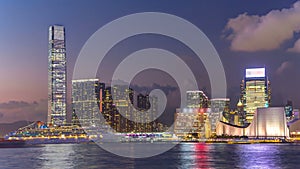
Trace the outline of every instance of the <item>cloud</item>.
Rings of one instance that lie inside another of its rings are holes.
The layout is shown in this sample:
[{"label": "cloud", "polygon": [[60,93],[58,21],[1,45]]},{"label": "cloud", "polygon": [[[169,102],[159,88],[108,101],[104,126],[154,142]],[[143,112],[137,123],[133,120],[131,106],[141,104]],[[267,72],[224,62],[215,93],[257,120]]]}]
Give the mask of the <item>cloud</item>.
[{"label": "cloud", "polygon": [[298,39],[295,43],[293,47],[288,49],[287,51],[291,52],[300,53],[300,39]]},{"label": "cloud", "polygon": [[30,104],[26,102],[22,101],[11,101],[4,103],[0,103],[0,109],[11,109],[20,108],[24,108],[30,106]]},{"label": "cloud", "polygon": [[273,10],[266,14],[262,16],[254,15],[248,15],[247,13],[241,14],[235,18],[231,18],[227,23],[224,33],[227,33],[226,38],[231,41],[231,50],[238,51],[245,51],[249,52],[260,51],[264,51],[277,49],[285,42],[293,38],[295,33],[300,32],[300,1],[297,1],[291,8],[279,10]]},{"label": "cloud", "polygon": [[285,63],[284,61],[276,71],[276,74],[279,75],[283,74],[287,69],[288,71],[288,69],[293,67],[293,64],[291,62],[287,61],[285,61]]},{"label": "cloud", "polygon": [[4,103],[0,103],[0,118],[2,113],[2,119],[1,117],[0,122],[13,122],[21,120],[36,121],[40,120],[45,121],[47,116],[47,99],[43,99],[37,102],[13,101],[6,102]]}]

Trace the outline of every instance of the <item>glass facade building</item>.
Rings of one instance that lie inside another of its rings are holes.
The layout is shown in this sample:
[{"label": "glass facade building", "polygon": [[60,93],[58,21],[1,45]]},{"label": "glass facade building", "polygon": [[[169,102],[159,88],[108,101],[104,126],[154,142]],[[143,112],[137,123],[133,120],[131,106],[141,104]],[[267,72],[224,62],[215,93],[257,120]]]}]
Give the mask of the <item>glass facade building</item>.
[{"label": "glass facade building", "polygon": [[204,109],[194,108],[186,108],[182,109],[178,108],[179,109],[176,109],[175,117],[174,130],[175,135],[179,138],[184,140],[188,139],[199,138],[205,138],[206,136],[206,131],[210,130],[208,129],[206,124],[207,120],[207,113]]},{"label": "glass facade building", "polygon": [[55,25],[49,27],[49,40],[48,63],[48,123],[53,125],[58,126],[62,125],[66,123],[66,90],[67,86],[66,79],[66,56],[65,33],[65,28],[62,26]]},{"label": "glass facade building", "polygon": [[244,109],[246,113],[246,121],[250,124],[252,120],[257,108],[269,107],[270,103],[271,95],[270,82],[265,74],[265,68],[253,68],[251,69],[246,69],[246,75],[244,79],[241,84],[241,100],[244,106]]},{"label": "glass facade building", "polygon": [[77,114],[76,115],[79,121],[81,126],[86,129],[88,128],[99,127],[101,123],[100,118],[102,106],[102,86],[98,79],[83,79],[81,80],[72,80],[72,100],[73,112]]},{"label": "glass facade building", "polygon": [[209,124],[210,124],[208,118],[208,98],[203,91],[188,91],[186,92],[187,96],[187,105],[186,107],[182,109],[180,108],[176,109],[174,126],[174,132],[177,137],[184,140],[189,140],[193,139],[209,137],[210,129],[211,128]]},{"label": "glass facade building", "polygon": [[212,134],[215,134],[216,130],[216,125],[220,120],[223,121],[223,112],[229,112],[230,99],[228,98],[215,98],[210,100],[210,112],[208,113],[208,117]]}]

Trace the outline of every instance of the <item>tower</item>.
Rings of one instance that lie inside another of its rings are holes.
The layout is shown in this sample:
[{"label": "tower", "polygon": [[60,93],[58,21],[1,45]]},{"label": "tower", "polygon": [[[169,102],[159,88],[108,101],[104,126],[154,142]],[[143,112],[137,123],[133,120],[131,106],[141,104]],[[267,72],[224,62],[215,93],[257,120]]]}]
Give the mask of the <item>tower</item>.
[{"label": "tower", "polygon": [[252,120],[257,108],[269,107],[271,98],[271,93],[270,82],[267,77],[265,72],[265,68],[249,68],[251,69],[246,69],[245,77],[241,85],[241,101],[244,106],[244,109],[246,113],[246,121],[250,123]]},{"label": "tower", "polygon": [[103,98],[102,97],[103,83],[100,83],[99,79],[81,79],[79,80],[72,80],[72,105],[74,110],[73,114],[75,117],[76,115],[79,120],[81,126],[85,128],[99,127],[104,121],[100,121],[100,116],[102,112],[101,112],[103,108],[102,106],[102,102]]},{"label": "tower", "polygon": [[66,123],[66,90],[67,86],[66,79],[66,56],[65,33],[65,28],[62,26],[54,25],[49,27],[49,40],[48,63],[48,123],[53,125],[58,126],[62,125]]}]

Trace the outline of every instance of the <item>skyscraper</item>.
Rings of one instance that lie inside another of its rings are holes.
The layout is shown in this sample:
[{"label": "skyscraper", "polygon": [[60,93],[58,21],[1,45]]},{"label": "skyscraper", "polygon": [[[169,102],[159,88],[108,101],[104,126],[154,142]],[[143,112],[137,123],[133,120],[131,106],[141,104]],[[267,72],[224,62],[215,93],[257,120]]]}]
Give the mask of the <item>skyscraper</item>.
[{"label": "skyscraper", "polygon": [[176,136],[182,139],[188,139],[203,138],[207,137],[206,130],[211,130],[207,127],[211,126],[206,124],[208,121],[208,111],[207,113],[208,105],[208,98],[204,93],[203,91],[187,91],[187,107],[180,109],[181,108],[176,109],[174,127],[174,132]]},{"label": "skyscraper", "polygon": [[49,27],[49,40],[48,63],[48,122],[55,126],[62,125],[66,123],[66,90],[67,86],[66,79],[66,56],[65,33],[65,28],[62,26],[54,25]]},{"label": "skyscraper", "polygon": [[224,112],[229,112],[230,110],[229,106],[230,104],[230,99],[228,98],[215,98],[210,100],[210,113],[209,111],[208,116],[210,127],[211,133],[214,134],[215,134],[216,130],[216,127],[217,123],[221,120],[222,122],[224,118],[223,115]]},{"label": "skyscraper", "polygon": [[99,111],[102,110],[102,99],[103,101],[102,95],[103,87],[104,87],[102,83],[100,83],[99,79],[82,79],[80,80],[72,80],[72,105],[74,110],[73,110],[76,115],[78,118],[81,126],[85,128],[97,127],[101,124],[100,121],[100,116],[102,112]]},{"label": "skyscraper", "polygon": [[269,107],[270,103],[271,95],[270,82],[267,77],[265,72],[265,68],[253,68],[249,69],[246,69],[245,77],[241,84],[241,101],[244,106],[244,110],[246,111],[246,118],[247,122],[251,122],[255,113],[257,108]]}]

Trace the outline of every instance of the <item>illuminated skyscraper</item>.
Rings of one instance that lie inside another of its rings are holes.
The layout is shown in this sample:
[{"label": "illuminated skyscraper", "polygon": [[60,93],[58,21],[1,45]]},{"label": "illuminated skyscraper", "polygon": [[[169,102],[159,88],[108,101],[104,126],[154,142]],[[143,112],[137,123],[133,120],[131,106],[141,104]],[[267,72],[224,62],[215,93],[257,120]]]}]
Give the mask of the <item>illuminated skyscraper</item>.
[{"label": "illuminated skyscraper", "polygon": [[253,118],[254,113],[255,113],[257,108],[269,107],[270,103],[271,95],[270,83],[267,77],[265,72],[265,68],[252,68],[250,69],[246,69],[246,74],[244,79],[241,84],[241,101],[244,106],[244,110],[246,111],[246,118],[247,122],[251,122]]},{"label": "illuminated skyscraper", "polygon": [[128,119],[134,118],[132,117],[133,113],[133,107],[129,105],[133,104],[133,90],[127,86],[125,85],[120,84],[118,85],[114,85],[111,87],[111,91],[113,98],[113,103],[117,108],[122,117],[121,116],[119,120],[120,126],[120,132],[132,132],[134,129],[134,122],[133,122]]},{"label": "illuminated skyscraper", "polygon": [[74,111],[74,112],[78,118],[81,126],[85,128],[87,128],[99,126],[100,122],[100,118],[101,112],[103,108],[102,103],[103,97],[102,99],[104,85],[98,81],[100,80],[98,79],[83,79],[81,80],[72,80],[72,104]]},{"label": "illuminated skyscraper", "polygon": [[49,27],[49,40],[48,63],[48,122],[56,126],[62,125],[66,123],[66,89],[67,85],[66,80],[66,56],[65,33],[65,28],[62,26],[55,25]]},{"label": "illuminated skyscraper", "polygon": [[215,134],[216,129],[216,125],[220,120],[223,121],[224,121],[223,112],[229,112],[230,110],[229,106],[230,104],[230,99],[228,98],[215,98],[210,100],[210,112],[208,114],[209,121],[210,125],[210,129],[213,134]]},{"label": "illuminated skyscraper", "polygon": [[176,109],[174,127],[174,132],[176,136],[182,139],[187,139],[204,138],[210,134],[210,125],[206,124],[210,122],[208,122],[208,114],[207,110],[208,106],[208,97],[202,92],[204,91],[187,91],[187,107],[180,109],[181,108]]},{"label": "illuminated skyscraper", "polygon": [[214,112],[221,112],[226,111],[224,112],[229,112],[230,108],[229,107],[230,103],[230,99],[228,98],[214,98],[216,99],[211,99],[210,102],[211,111]]}]

